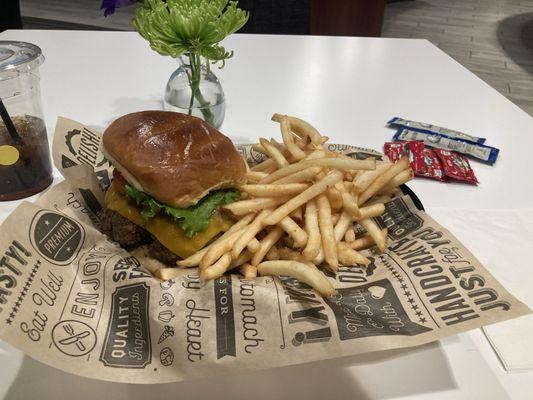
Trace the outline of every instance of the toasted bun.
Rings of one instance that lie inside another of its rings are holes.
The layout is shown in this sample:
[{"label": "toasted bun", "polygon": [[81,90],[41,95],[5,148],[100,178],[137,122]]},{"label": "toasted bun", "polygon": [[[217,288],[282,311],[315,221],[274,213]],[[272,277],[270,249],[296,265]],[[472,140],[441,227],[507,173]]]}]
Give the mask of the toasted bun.
[{"label": "toasted bun", "polygon": [[138,189],[144,191],[160,201],[173,206],[182,208],[194,205],[211,190],[232,187],[244,183],[247,168],[244,160],[237,151],[230,139],[201,119],[183,114],[165,111],[144,111],[124,115],[113,122],[104,133],[102,142],[104,154],[122,174],[127,181]]}]

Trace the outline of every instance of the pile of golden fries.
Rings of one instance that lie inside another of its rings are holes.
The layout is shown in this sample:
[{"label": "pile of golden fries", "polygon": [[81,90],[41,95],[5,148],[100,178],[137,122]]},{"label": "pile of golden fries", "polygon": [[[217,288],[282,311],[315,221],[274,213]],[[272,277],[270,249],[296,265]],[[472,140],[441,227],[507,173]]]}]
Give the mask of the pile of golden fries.
[{"label": "pile of golden fries", "polygon": [[[246,278],[253,278],[259,275],[291,276],[309,285],[326,297],[336,294],[332,284],[316,266],[323,266],[337,272],[339,266],[368,265],[369,260],[358,251],[374,246],[381,252],[386,248],[387,230],[379,228],[372,218],[384,214],[385,204],[399,190],[398,186],[414,178],[407,156],[395,163],[379,162],[372,158],[357,160],[341,154],[328,151],[324,146],[328,139],[305,121],[291,116],[275,114],[272,119],[280,124],[283,143],[262,138],[258,144],[253,145],[253,149],[266,155],[267,159],[248,170],[247,183],[241,186],[242,200],[222,207],[237,218],[237,222],[219,238],[188,258],[177,262],[178,267],[199,267],[200,277],[204,280],[216,279],[235,267]],[[156,275],[162,279],[171,279],[179,274],[174,267],[158,270]],[[359,224],[367,233],[356,238],[354,224]]]}]

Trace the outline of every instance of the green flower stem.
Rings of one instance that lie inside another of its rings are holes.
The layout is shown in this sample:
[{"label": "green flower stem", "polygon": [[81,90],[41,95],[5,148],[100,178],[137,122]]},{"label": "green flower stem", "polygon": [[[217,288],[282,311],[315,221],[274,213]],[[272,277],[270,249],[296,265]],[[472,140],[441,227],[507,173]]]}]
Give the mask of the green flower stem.
[{"label": "green flower stem", "polygon": [[203,96],[200,89],[201,75],[201,57],[199,54],[191,53],[189,55],[190,75],[187,71],[187,75],[191,89],[191,97],[189,105],[188,115],[192,115],[192,111],[195,99],[197,100],[200,106],[199,108],[202,113],[204,120],[213,125],[214,123],[214,115],[210,109],[210,104]]}]

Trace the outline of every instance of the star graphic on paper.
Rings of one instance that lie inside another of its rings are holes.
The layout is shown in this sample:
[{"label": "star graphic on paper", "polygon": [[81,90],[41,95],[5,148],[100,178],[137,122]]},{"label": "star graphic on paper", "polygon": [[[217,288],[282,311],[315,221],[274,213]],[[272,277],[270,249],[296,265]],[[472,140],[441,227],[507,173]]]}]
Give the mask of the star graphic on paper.
[{"label": "star graphic on paper", "polygon": [[9,315],[9,319],[13,320],[15,317],[15,313],[11,312]]},{"label": "star graphic on paper", "polygon": [[404,295],[410,297],[408,296],[412,296],[411,295],[410,291],[404,291]]},{"label": "star graphic on paper", "polygon": [[70,252],[71,251],[71,247],[69,245],[66,249],[67,252]]},{"label": "star graphic on paper", "polygon": [[418,320],[422,323],[425,323],[427,321],[426,318],[423,317]]},{"label": "star graphic on paper", "polygon": [[419,306],[415,304],[414,303],[411,307],[411,309],[416,310],[420,307]]},{"label": "star graphic on paper", "polygon": [[47,220],[45,220],[44,223],[47,227],[48,226],[50,225],[50,222]]},{"label": "star graphic on paper", "polygon": [[422,313],[421,311],[417,311],[415,314],[419,317],[423,314]]},{"label": "star graphic on paper", "polygon": [[15,304],[15,305],[17,308],[20,307],[21,303],[21,299],[20,298],[18,299],[17,300]]},{"label": "star graphic on paper", "polygon": [[401,277],[397,280],[401,283],[405,282],[404,281],[404,278],[402,277]]},{"label": "star graphic on paper", "polygon": [[11,325],[12,321],[11,319],[6,319],[6,323],[9,325]]},{"label": "star graphic on paper", "polygon": [[403,289],[407,289],[408,286],[406,284],[402,284],[401,287]]},{"label": "star graphic on paper", "polygon": [[15,306],[14,305],[13,310],[14,312],[18,312],[19,308]]},{"label": "star graphic on paper", "polygon": [[406,301],[408,301],[408,303],[412,304],[416,301],[412,298],[410,298]]}]

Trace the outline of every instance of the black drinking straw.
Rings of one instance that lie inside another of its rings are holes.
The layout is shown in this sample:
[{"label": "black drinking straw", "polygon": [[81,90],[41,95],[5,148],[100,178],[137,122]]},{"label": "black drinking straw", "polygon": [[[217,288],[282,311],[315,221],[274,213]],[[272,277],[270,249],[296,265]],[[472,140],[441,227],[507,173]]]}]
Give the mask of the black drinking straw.
[{"label": "black drinking straw", "polygon": [[22,142],[22,139],[16,130],[16,129],[13,123],[1,98],[0,99],[0,115],[11,137],[15,143],[19,143]]}]

